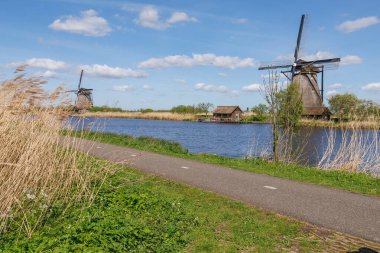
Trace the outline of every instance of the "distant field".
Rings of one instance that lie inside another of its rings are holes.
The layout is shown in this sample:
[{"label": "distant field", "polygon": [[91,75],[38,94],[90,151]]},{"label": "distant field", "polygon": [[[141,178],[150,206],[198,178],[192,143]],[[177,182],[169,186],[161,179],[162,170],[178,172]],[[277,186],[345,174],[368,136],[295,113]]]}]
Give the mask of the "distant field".
[{"label": "distant field", "polygon": [[198,117],[194,114],[184,114],[168,112],[145,112],[147,113],[139,112],[87,112],[79,115],[77,116],[86,117],[99,117],[106,118],[104,117],[117,118],[133,118],[142,119],[163,120],[187,121],[195,121]]}]

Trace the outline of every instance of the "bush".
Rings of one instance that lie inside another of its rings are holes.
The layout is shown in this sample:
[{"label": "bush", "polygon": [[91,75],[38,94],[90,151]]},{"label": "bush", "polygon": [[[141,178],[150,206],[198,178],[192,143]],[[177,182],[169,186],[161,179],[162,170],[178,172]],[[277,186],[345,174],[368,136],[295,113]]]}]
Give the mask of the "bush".
[{"label": "bush", "polygon": [[103,105],[105,106],[95,106],[89,109],[90,112],[123,112],[124,110],[120,108],[111,107],[107,106]]}]

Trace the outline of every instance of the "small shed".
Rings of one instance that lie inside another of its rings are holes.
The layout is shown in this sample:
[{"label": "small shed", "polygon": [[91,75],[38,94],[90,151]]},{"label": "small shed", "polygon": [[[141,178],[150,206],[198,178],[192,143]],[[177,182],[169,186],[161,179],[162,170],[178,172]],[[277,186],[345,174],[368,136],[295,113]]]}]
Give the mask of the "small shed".
[{"label": "small shed", "polygon": [[242,119],[242,115],[243,111],[241,110],[239,106],[217,106],[217,107],[213,112],[213,121],[228,122],[238,122]]}]

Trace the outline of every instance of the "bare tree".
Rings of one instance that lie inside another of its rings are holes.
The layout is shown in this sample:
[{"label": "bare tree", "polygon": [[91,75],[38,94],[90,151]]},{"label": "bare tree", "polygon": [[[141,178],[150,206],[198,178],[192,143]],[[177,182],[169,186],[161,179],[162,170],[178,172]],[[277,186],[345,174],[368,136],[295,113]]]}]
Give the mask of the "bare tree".
[{"label": "bare tree", "polygon": [[300,161],[307,142],[307,138],[298,138],[296,128],[302,112],[302,98],[298,91],[298,86],[295,84],[290,84],[285,90],[280,80],[280,76],[276,71],[270,70],[263,82],[263,90],[265,98],[269,108],[269,113],[272,125],[272,145],[273,159],[275,162],[280,161],[288,163],[296,163]]},{"label": "bare tree", "polygon": [[281,85],[279,81],[279,74],[273,70],[269,70],[268,72],[267,80],[265,77],[263,80],[263,90],[265,98],[269,108],[269,112],[272,125],[272,137],[273,141],[272,145],[273,157],[274,161],[279,161],[278,143],[279,139],[280,130],[279,113],[280,107],[279,99],[278,95],[281,90]]}]

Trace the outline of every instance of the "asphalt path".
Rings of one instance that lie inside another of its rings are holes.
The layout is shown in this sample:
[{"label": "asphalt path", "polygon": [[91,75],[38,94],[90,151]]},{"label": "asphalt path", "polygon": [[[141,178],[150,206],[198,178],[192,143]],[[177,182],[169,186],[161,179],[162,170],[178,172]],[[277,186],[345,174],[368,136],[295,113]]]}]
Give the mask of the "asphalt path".
[{"label": "asphalt path", "polygon": [[368,196],[335,189],[258,174],[174,157],[107,144],[84,140],[79,141],[73,137],[65,140],[66,144],[72,146],[93,156],[119,163],[126,164],[138,170],[153,174],[226,196],[249,204],[253,206],[272,211],[320,226],[360,237],[380,243],[380,197]]}]

